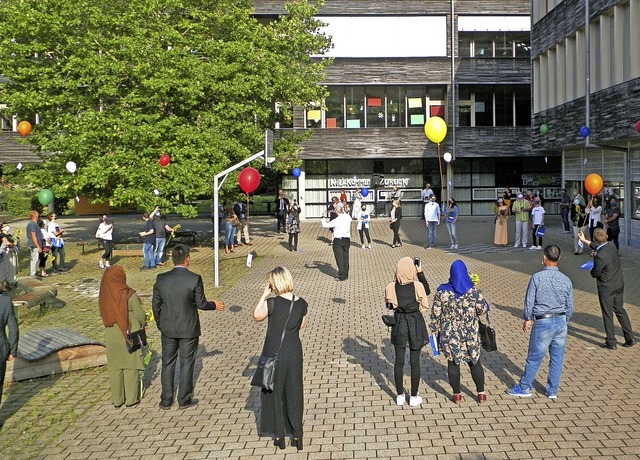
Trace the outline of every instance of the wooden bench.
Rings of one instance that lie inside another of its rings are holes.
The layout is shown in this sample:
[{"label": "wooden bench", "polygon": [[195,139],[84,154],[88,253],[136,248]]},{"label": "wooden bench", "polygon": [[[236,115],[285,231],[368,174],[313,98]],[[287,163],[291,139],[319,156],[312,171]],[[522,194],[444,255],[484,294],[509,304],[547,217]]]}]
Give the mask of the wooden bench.
[{"label": "wooden bench", "polygon": [[46,307],[53,303],[57,295],[57,288],[54,286],[46,284],[34,277],[21,277],[17,279],[17,284],[20,289],[24,291],[12,297],[12,303],[14,307],[23,307],[30,308],[34,306]]}]

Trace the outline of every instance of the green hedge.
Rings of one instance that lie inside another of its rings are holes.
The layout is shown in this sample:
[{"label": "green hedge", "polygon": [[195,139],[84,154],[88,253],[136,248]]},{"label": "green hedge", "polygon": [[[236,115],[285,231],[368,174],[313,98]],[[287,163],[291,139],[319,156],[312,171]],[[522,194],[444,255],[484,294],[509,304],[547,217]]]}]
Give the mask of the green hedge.
[{"label": "green hedge", "polygon": [[[33,209],[33,199],[35,198],[36,190],[30,189],[15,188],[13,189],[3,189],[0,196],[0,201],[2,201],[5,213],[10,214],[13,219],[21,219],[28,218],[31,210]],[[37,198],[35,202],[37,204]]]}]

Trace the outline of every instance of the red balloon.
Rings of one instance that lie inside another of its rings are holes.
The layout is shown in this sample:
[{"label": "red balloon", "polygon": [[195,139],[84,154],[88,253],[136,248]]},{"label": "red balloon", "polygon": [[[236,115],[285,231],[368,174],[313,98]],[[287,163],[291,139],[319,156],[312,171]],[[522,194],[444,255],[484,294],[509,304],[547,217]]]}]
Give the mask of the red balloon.
[{"label": "red balloon", "polygon": [[163,167],[167,166],[170,162],[171,160],[169,155],[165,154],[164,154],[159,157],[159,164]]},{"label": "red balloon", "polygon": [[260,182],[260,175],[258,171],[254,168],[248,167],[241,171],[238,177],[238,183],[241,189],[247,194],[251,193],[256,190]]},{"label": "red balloon", "polygon": [[30,122],[25,120],[20,122],[17,127],[18,132],[23,136],[23,137],[28,135],[31,131],[32,130],[32,126]]},{"label": "red balloon", "polygon": [[597,174],[593,173],[588,175],[585,179],[585,187],[588,193],[592,195],[596,195],[602,190],[603,184],[603,180],[601,176]]}]

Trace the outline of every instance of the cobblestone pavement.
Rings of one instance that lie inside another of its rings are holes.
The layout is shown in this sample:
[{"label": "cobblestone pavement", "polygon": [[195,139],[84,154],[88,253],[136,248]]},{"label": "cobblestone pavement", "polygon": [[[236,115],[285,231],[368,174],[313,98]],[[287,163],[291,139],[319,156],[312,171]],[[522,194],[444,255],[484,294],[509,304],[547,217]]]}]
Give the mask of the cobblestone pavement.
[{"label": "cobblestone pavement", "polygon": [[[335,282],[336,268],[327,232],[317,221],[303,222],[298,253],[287,251],[286,235],[275,235],[275,221],[260,217],[253,223],[254,247],[242,247],[221,262],[221,296],[228,306],[225,312],[203,312],[195,395],[200,405],[186,410],[159,411],[159,361],[156,355],[147,371],[148,391],[138,408],[115,410],[109,401],[104,372],[88,372],[92,379],[65,376],[68,388],[61,403],[56,397],[42,403],[57,407],[81,405],[89,392],[96,405],[42,447],[41,458],[66,459],[141,458],[163,459],[231,458],[255,459],[284,457],[314,459],[353,458],[506,459],[545,458],[592,459],[601,458],[636,459],[640,457],[638,426],[640,419],[640,347],[610,351],[597,347],[604,341],[602,321],[593,278],[578,266],[589,259],[588,255],[574,256],[570,235],[564,235],[550,217],[545,243],[558,243],[563,251],[560,267],[574,281],[575,313],[570,327],[564,371],[558,399],[553,402],[544,396],[547,361],[542,364],[531,399],[515,400],[504,391],[519,381],[529,340],[521,329],[522,300],[530,275],[541,268],[541,251],[493,247],[493,219],[463,216],[458,226],[460,249],[450,250],[445,226],[438,228],[438,249],[426,250],[424,221],[406,218],[402,223],[403,247],[391,249],[391,231],[383,219],[372,222],[373,249],[362,249],[352,238],[350,276],[346,282]],[[382,322],[384,285],[392,280],[395,264],[401,256],[421,256],[432,290],[447,279],[450,263],[460,257],[480,279],[479,286],[491,304],[491,319],[498,332],[499,352],[483,353],[489,402],[480,406],[474,401],[474,387],[467,369],[462,370],[464,402],[458,407],[451,402],[444,357],[433,359],[425,347],[421,356],[423,405],[415,408],[395,406],[393,378],[393,348]],[[251,312],[263,289],[267,272],[277,265],[285,265],[293,272],[297,294],[309,301],[308,326],[301,333],[304,351],[305,447],[302,452],[276,450],[269,439],[257,437],[260,405],[259,391],[248,384],[262,346],[266,324],[252,321]],[[625,303],[634,326],[640,330],[640,257],[638,251],[626,248],[621,252],[626,280]],[[195,270],[203,274],[209,298],[218,294],[212,289],[211,247],[198,247]],[[226,265],[231,258],[243,261],[250,249],[257,255],[253,267],[236,282],[230,283]],[[65,227],[92,234],[94,221],[68,220]],[[18,390],[8,423],[30,417],[21,410]],[[202,240],[210,239],[210,221],[193,222]],[[90,335],[100,334],[99,319]],[[513,227],[508,234],[513,243]],[[127,262],[132,270],[137,262]]]}]

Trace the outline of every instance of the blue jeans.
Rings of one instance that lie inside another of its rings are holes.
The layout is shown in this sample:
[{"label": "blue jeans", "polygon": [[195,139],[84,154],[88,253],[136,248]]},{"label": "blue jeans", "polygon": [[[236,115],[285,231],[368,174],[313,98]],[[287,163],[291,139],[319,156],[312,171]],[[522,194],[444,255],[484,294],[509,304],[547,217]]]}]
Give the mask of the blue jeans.
[{"label": "blue jeans", "polygon": [[154,250],[154,245],[150,243],[144,243],[143,246],[144,266],[150,268],[154,268],[156,265]]},{"label": "blue jeans", "polygon": [[456,234],[456,226],[457,224],[449,222],[446,222],[446,226],[449,234],[450,240],[452,245],[457,245],[458,243],[457,237]]},{"label": "blue jeans", "polygon": [[436,245],[436,241],[438,222],[434,221],[429,221],[428,223],[429,225],[427,229],[428,229],[428,242],[427,246],[431,247],[435,247]]},{"label": "blue jeans", "polygon": [[541,364],[548,350],[549,352],[549,369],[546,387],[546,393],[549,395],[556,395],[558,391],[559,383],[562,372],[565,350],[567,335],[567,323],[566,316],[558,316],[556,317],[536,320],[533,325],[531,332],[527,357],[525,363],[524,373],[519,383],[523,389],[531,389],[533,382]]},{"label": "blue jeans", "polygon": [[225,221],[225,247],[230,248],[232,248],[234,244],[235,230],[235,228],[232,221]]},{"label": "blue jeans", "polygon": [[156,265],[160,263],[162,260],[164,254],[164,250],[166,243],[166,238],[156,238],[155,252],[154,253],[155,261]]}]

